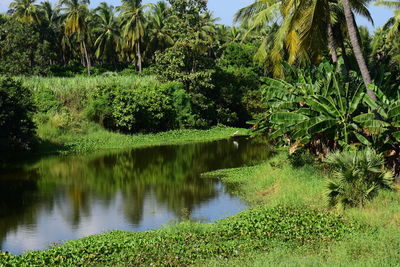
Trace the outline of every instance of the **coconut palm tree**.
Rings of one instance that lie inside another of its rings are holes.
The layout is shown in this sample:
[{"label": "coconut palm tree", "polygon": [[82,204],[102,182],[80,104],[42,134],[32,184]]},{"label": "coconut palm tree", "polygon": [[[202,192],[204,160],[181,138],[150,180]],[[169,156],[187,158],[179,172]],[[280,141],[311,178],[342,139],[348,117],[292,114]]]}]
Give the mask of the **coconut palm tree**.
[{"label": "coconut palm tree", "polygon": [[12,2],[11,2],[9,6],[9,10],[8,13],[17,18],[17,20],[21,21],[22,22],[27,22],[31,23],[40,24],[42,20],[41,18],[41,14],[39,6],[35,4],[35,0],[16,0]]},{"label": "coconut palm tree", "polygon": [[[364,59],[358,37],[358,33],[353,11],[366,17],[371,18],[370,14],[366,6],[369,0],[343,0],[341,6],[334,2],[329,2],[329,0],[302,0],[298,1],[288,0],[281,1],[275,0],[256,0],[253,4],[240,10],[235,16],[235,21],[239,21],[250,26],[250,31],[264,27],[269,23],[278,20],[280,21],[280,27],[276,34],[274,46],[271,52],[271,58],[274,63],[274,73],[278,75],[282,75],[282,69],[279,63],[283,61],[283,56],[287,53],[287,60],[289,64],[305,62],[310,60],[315,61],[321,59],[321,53],[326,47],[324,40],[328,39],[333,61],[337,61],[336,46],[334,38],[333,23],[339,23],[338,18],[342,12],[346,21],[349,36],[352,43],[354,52],[366,85],[372,83],[367,66]],[[372,90],[367,89],[372,99],[376,100],[376,97]]]},{"label": "coconut palm tree", "polygon": [[[358,30],[356,22],[354,18],[354,15],[352,11],[352,6],[350,0],[342,0],[343,9],[347,26],[349,36],[353,49],[354,55],[356,59],[362,76],[365,84],[368,88],[368,85],[372,84],[372,81],[369,70],[367,66],[366,61],[363,55],[360,43],[358,36]],[[375,101],[377,101],[377,97],[373,91],[367,88],[368,95]]]},{"label": "coconut palm tree", "polygon": [[170,10],[165,1],[160,1],[153,5],[147,14],[147,24],[148,40],[149,38],[147,50],[151,53],[157,50],[163,51],[170,46],[173,45],[174,41],[170,32],[166,25]]},{"label": "coconut palm tree", "polygon": [[388,7],[394,9],[394,16],[390,18],[386,24],[385,23],[384,28],[389,30],[388,35],[388,37],[392,39],[397,35],[399,35],[400,31],[400,1],[381,1],[383,0],[376,2],[376,6],[377,5]]},{"label": "coconut palm tree", "polygon": [[[263,28],[275,22],[279,21],[280,25],[278,30],[275,35],[273,48],[269,54],[272,61],[275,75],[279,76],[283,75],[281,63],[286,54],[289,64],[300,63],[304,63],[312,58],[315,59],[323,47],[325,47],[324,42],[326,38],[326,27],[321,31],[320,22],[326,19],[326,16],[320,16],[325,13],[323,4],[317,1],[307,0],[296,1],[290,0],[279,1],[277,0],[256,0],[254,3],[238,11],[234,19],[235,22],[241,22],[248,30],[244,37],[245,38],[253,31],[259,31]],[[258,51],[258,55],[265,55],[268,53],[262,53]],[[262,42],[262,47],[267,47],[266,43]],[[317,16],[312,16],[315,12],[320,14]],[[325,38],[318,37],[323,33]],[[306,37],[310,40],[306,42]]]},{"label": "coconut palm tree", "polygon": [[120,43],[120,33],[119,22],[115,16],[114,7],[107,4],[106,2],[102,2],[95,10],[95,17],[96,25],[93,31],[97,36],[97,37],[94,43],[95,51],[95,55],[97,59],[103,58],[107,60],[111,60],[115,62],[116,54],[118,52]]},{"label": "coconut palm tree", "polygon": [[48,24],[50,27],[60,18],[59,9],[54,7],[49,0],[45,0],[47,1],[41,2],[39,7],[42,12],[42,15],[44,19]]},{"label": "coconut palm tree", "polygon": [[88,35],[88,18],[90,13],[88,8],[89,0],[61,0],[60,5],[62,6],[61,11],[63,12],[64,20],[64,29],[65,35],[69,36],[76,35],[77,40],[80,44],[82,53],[86,61],[86,66],[88,70],[88,75],[90,75],[90,71],[91,63],[86,42]]},{"label": "coconut palm tree", "polygon": [[145,22],[144,9],[152,5],[148,4],[142,5],[142,0],[122,0],[122,5],[117,7],[117,9],[120,13],[123,41],[123,47],[127,52],[129,57],[133,57],[130,55],[134,54],[136,49],[136,63],[140,73],[142,70],[142,49],[141,45],[145,34]]}]

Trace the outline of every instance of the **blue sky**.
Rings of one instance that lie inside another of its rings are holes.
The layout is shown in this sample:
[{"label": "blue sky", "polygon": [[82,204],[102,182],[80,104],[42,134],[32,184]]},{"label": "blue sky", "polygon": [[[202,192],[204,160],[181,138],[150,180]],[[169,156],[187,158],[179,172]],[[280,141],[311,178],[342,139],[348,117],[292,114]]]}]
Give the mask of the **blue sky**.
[{"label": "blue sky", "polygon": [[[228,24],[228,25],[232,24],[232,18],[234,13],[239,9],[251,3],[254,0],[208,0],[209,9],[213,11],[215,16],[221,18],[220,23]],[[386,22],[388,18],[392,16],[392,11],[385,8],[375,6],[371,5],[370,10],[374,19],[376,27],[382,26]],[[103,1],[107,2],[114,5],[119,5],[120,1],[118,0],[91,0],[91,5],[94,6]],[[6,12],[9,3],[13,0],[0,0],[0,12]],[[368,26],[371,31],[375,30],[373,26],[363,18],[357,18],[359,24]],[[156,2],[156,0],[144,0],[144,2]],[[42,0],[36,0],[39,2]]]}]

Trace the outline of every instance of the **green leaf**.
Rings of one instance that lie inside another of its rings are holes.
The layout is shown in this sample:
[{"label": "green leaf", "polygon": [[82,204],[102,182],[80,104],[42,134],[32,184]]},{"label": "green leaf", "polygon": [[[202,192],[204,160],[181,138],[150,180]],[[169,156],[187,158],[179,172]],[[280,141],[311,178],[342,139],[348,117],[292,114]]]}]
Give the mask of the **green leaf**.
[{"label": "green leaf", "polygon": [[268,135],[270,137],[268,138],[274,139],[280,137],[286,133],[285,129],[281,128],[283,129],[280,129]]},{"label": "green leaf", "polygon": [[308,118],[308,117],[298,113],[288,112],[279,112],[271,115],[270,120],[272,123],[279,124],[291,125],[302,122],[309,119]]},{"label": "green leaf", "polygon": [[311,135],[313,135],[317,133],[323,132],[331,128],[336,125],[338,124],[337,120],[329,119],[322,121],[317,123],[313,125],[308,129],[308,133]]},{"label": "green leaf", "polygon": [[366,114],[362,114],[357,116],[353,118],[354,121],[362,124],[373,121],[375,119],[375,115],[372,113],[364,113]]},{"label": "green leaf", "polygon": [[364,99],[363,99],[366,104],[373,110],[375,110],[379,108],[379,105],[373,100],[371,98],[368,94],[364,94]]},{"label": "green leaf", "polygon": [[360,134],[361,133],[354,132],[354,133],[356,137],[361,143],[365,145],[370,146],[372,145],[368,140],[367,138]]},{"label": "green leaf", "polygon": [[[331,105],[331,103],[325,98],[321,96],[322,97],[318,97],[318,100],[310,98],[306,100],[307,104],[314,110],[319,112],[326,116],[334,117],[335,118],[339,116],[339,115],[335,107]],[[323,103],[319,102],[321,101],[325,102]]]},{"label": "green leaf", "polygon": [[390,108],[388,112],[388,117],[391,118],[395,117],[400,116],[400,105],[396,105],[396,106]]},{"label": "green leaf", "polygon": [[399,143],[400,141],[400,131],[399,131],[392,133],[392,135]]},{"label": "green leaf", "polygon": [[359,87],[353,97],[349,105],[349,114],[352,114],[357,110],[360,103],[363,98],[364,98],[365,94],[360,88],[362,87]]}]

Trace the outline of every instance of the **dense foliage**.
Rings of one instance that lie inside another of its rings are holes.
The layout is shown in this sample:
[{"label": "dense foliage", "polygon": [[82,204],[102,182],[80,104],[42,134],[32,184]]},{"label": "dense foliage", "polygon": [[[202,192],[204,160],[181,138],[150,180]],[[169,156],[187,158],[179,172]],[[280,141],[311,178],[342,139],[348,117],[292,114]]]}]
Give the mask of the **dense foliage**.
[{"label": "dense foliage", "polygon": [[227,220],[204,226],[189,224],[183,224],[165,229],[141,233],[112,232],[102,236],[93,236],[77,241],[73,241],[61,246],[40,252],[32,252],[19,256],[13,256],[7,253],[1,253],[0,258],[3,264],[17,265],[25,263],[45,265],[94,265],[98,264],[127,265],[155,265],[166,266],[189,265],[197,263],[201,260],[217,258],[227,258],[237,257],[250,252],[267,250],[279,242],[286,242],[294,247],[313,244],[319,244],[324,242],[343,239],[360,230],[360,225],[344,222],[341,218],[328,214],[302,208],[277,207],[272,209],[261,208],[247,211]]},{"label": "dense foliage", "polygon": [[107,87],[100,87],[90,93],[89,104],[86,113],[91,119],[110,129],[116,129],[124,132],[159,131],[174,129],[186,126],[192,126],[191,118],[192,118],[190,99],[180,83],[167,83],[160,86],[138,88],[130,89]]},{"label": "dense foliage", "polygon": [[34,104],[32,100],[31,92],[19,82],[6,78],[1,78],[0,81],[0,151],[4,152],[10,150],[26,150],[31,149],[34,141],[35,130],[35,126],[33,122],[33,113],[35,110]]}]

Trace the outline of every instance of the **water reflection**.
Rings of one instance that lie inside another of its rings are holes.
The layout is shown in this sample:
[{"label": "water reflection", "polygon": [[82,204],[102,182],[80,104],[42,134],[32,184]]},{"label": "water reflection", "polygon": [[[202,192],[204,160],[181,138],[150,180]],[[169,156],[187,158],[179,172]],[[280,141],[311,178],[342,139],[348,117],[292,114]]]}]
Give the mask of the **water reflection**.
[{"label": "water reflection", "polygon": [[1,173],[0,178],[0,242],[2,250],[14,253],[21,253],[26,250],[42,249],[54,242],[78,238],[108,230],[118,229],[133,231],[142,231],[156,228],[187,215],[197,220],[212,221],[231,215],[245,208],[244,203],[229,194],[219,181],[201,178],[200,173],[223,168],[229,168],[252,164],[268,157],[269,152],[265,143],[260,140],[247,140],[243,137],[232,140],[176,146],[167,146],[137,149],[121,153],[112,152],[82,156],[59,156],[42,159],[23,170]]}]

